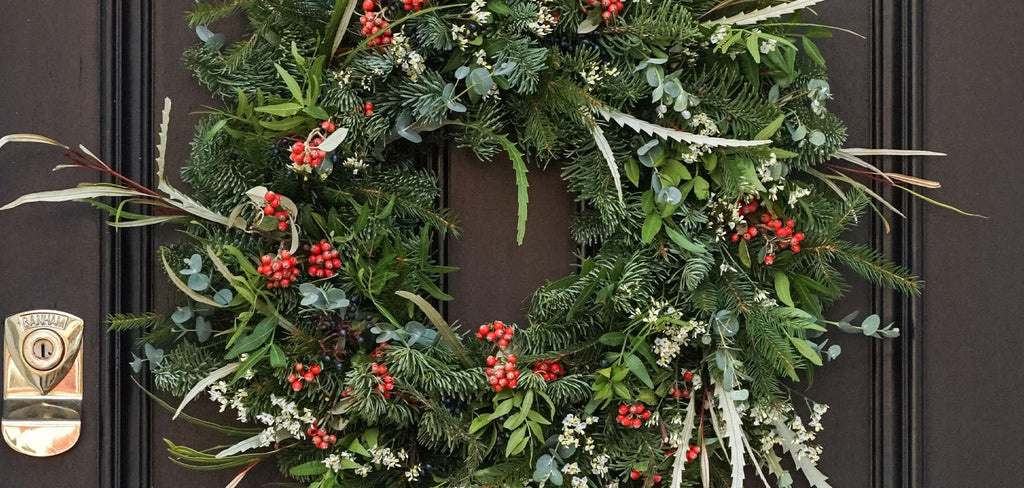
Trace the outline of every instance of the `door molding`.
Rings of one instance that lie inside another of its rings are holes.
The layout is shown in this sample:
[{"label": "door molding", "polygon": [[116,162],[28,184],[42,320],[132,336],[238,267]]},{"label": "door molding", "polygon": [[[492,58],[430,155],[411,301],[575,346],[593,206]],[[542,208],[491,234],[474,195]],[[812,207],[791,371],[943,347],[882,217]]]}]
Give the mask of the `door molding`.
[{"label": "door molding", "polygon": [[[924,352],[922,299],[875,287],[873,299],[875,309],[898,324],[902,335],[895,341],[876,341],[872,351],[872,368],[874,376],[873,421],[873,487],[878,488],[923,488],[923,356]],[[873,0],[873,87],[872,94],[873,126],[872,143],[875,147],[921,149],[924,141],[924,85],[923,70],[924,54],[923,31],[924,0]],[[875,248],[881,250],[895,262],[906,267],[919,276],[923,273],[923,206],[920,200],[876,182],[875,188],[906,215],[906,219],[890,216],[891,231],[886,234],[883,221],[876,215],[872,214],[872,238]],[[920,158],[887,158],[881,164],[886,170],[912,175],[922,174]]]},{"label": "door molding", "polygon": [[[153,101],[151,50],[152,35],[151,0],[100,0],[100,41],[101,83],[100,157],[123,175],[148,186],[153,184]],[[132,381],[129,363],[138,332],[113,334],[103,331],[100,349],[100,418],[97,426],[100,436],[100,488],[141,488],[150,486],[150,402]],[[103,314],[149,311],[150,307],[154,264],[149,227],[116,231],[105,224],[106,216],[100,215],[102,221],[100,294]],[[151,378],[145,374],[141,381],[147,386]]]}]

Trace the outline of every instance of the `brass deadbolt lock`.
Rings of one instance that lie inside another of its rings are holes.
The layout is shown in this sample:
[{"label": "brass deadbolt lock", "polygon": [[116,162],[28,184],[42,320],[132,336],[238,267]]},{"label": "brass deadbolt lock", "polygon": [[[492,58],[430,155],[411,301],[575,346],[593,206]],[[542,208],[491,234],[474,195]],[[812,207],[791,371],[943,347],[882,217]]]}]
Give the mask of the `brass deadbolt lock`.
[{"label": "brass deadbolt lock", "polygon": [[0,422],[4,439],[11,448],[23,454],[40,457],[57,455],[70,449],[77,441],[81,433],[82,385],[82,348],[83,320],[73,315],[53,310],[35,310],[12,315],[6,319],[4,334],[3,391],[2,418]]}]

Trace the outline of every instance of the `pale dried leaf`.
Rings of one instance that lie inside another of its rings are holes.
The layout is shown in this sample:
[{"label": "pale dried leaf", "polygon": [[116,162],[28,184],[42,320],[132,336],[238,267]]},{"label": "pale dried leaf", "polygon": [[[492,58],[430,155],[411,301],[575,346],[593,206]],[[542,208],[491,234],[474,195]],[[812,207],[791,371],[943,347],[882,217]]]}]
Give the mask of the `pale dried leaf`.
[{"label": "pale dried leaf", "polygon": [[237,371],[242,364],[239,362],[233,362],[215,370],[201,380],[184,396],[175,413],[172,417],[172,420],[177,418],[184,408],[190,402],[211,385],[217,381]]},{"label": "pale dried leaf", "polygon": [[787,3],[772,6],[711,21],[703,22],[706,26],[717,25],[747,25],[754,24],[763,20],[780,17],[814,5],[822,2],[825,0],[795,0]]},{"label": "pale dried leaf", "polygon": [[750,147],[771,144],[772,140],[755,140],[751,141],[705,136],[666,127],[642,120],[630,115],[607,108],[602,107],[597,110],[606,120],[612,120],[624,127],[628,127],[636,132],[687,143],[703,145],[713,147]]},{"label": "pale dried leaf", "polygon": [[22,195],[15,200],[0,208],[0,210],[7,210],[27,203],[44,202],[59,202],[79,200],[90,198],[148,196],[138,191],[122,187],[102,185],[90,185],[60,190],[44,191]]},{"label": "pale dried leaf", "polygon": [[621,177],[615,158],[613,151],[600,126],[595,122],[592,126],[592,133],[596,144],[599,150],[604,157],[606,161],[615,184],[619,200],[623,202],[623,193],[621,181]]}]

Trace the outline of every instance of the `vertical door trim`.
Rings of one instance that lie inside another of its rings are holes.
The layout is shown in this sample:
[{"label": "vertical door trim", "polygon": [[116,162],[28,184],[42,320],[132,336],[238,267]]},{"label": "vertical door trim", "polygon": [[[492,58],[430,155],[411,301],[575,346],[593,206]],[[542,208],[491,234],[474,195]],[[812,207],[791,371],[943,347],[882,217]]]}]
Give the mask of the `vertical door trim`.
[{"label": "vertical door trim", "polygon": [[[877,488],[923,488],[922,394],[923,376],[923,329],[922,299],[875,287],[874,307],[881,315],[894,321],[901,330],[901,337],[895,340],[875,342],[872,353],[875,384],[873,403],[873,486]],[[924,138],[923,19],[924,0],[873,0],[873,62],[874,82],[872,99],[874,118],[872,141],[875,147],[921,150]],[[886,234],[881,218],[872,215],[873,245],[893,260],[920,276],[923,271],[923,205],[918,199],[876,183],[875,189],[891,201],[906,215],[906,219],[887,215],[892,230]],[[882,167],[887,170],[912,175],[922,174],[919,158],[894,158],[883,161]]]},{"label": "vertical door trim", "polygon": [[[100,0],[100,40],[101,84],[100,157],[122,174],[148,186],[152,186],[153,135],[151,46],[152,36],[151,1]],[[100,351],[100,418],[98,424],[100,443],[100,488],[141,488],[150,486],[150,403],[141,390],[132,383],[129,362],[138,333],[107,333],[103,329]],[[148,228],[128,229],[115,232],[105,224],[105,216],[99,216],[104,221],[101,239],[101,309],[103,314],[149,311],[151,301],[153,259],[151,248],[151,233]],[[146,386],[150,379],[146,374],[142,380]]]}]

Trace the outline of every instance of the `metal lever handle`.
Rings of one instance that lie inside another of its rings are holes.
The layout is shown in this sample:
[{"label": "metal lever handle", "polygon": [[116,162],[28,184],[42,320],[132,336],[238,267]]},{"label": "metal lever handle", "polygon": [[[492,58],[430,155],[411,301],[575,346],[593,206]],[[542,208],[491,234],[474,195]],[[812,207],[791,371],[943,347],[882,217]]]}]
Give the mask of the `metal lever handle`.
[{"label": "metal lever handle", "polygon": [[82,377],[82,339],[84,323],[80,318],[63,312],[48,310],[34,310],[12,315],[6,319],[4,334],[3,402],[0,429],[7,444],[16,451],[27,455],[40,457],[60,454],[74,446],[80,436],[83,386]]}]

